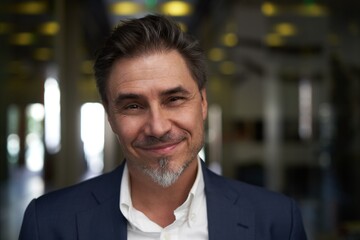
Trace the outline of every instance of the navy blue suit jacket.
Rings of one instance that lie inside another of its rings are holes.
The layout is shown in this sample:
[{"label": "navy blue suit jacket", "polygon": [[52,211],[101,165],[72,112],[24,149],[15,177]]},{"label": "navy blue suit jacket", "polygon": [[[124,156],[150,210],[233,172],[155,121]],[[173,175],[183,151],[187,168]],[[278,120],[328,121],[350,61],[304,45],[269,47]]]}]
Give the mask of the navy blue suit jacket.
[{"label": "navy blue suit jacket", "polygon": [[[119,210],[120,185],[124,163],[114,171],[65,189],[46,194],[30,203],[25,213],[19,240],[53,240],[58,239],[71,240],[75,239],[82,240],[123,240],[127,239],[127,221]],[[280,194],[267,191],[261,188],[224,178],[213,173],[202,164],[205,186],[205,190],[207,205],[209,240],[229,240],[233,239],[250,240],[305,240],[306,238],[299,210],[293,200]]]}]

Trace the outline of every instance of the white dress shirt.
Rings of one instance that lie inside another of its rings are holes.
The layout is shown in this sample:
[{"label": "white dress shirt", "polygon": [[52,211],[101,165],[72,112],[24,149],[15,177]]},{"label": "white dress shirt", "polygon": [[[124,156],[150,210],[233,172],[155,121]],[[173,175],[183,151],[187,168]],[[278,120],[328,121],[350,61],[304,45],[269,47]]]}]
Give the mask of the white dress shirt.
[{"label": "white dress shirt", "polygon": [[194,183],[185,202],[174,211],[175,221],[167,227],[163,228],[151,220],[144,214],[133,207],[131,197],[129,174],[127,165],[125,165],[121,183],[120,196],[120,210],[128,222],[128,240],[173,240],[190,239],[195,240],[208,239],[208,230],[206,202],[204,188],[204,182],[200,159],[198,159],[198,169],[196,178]]}]

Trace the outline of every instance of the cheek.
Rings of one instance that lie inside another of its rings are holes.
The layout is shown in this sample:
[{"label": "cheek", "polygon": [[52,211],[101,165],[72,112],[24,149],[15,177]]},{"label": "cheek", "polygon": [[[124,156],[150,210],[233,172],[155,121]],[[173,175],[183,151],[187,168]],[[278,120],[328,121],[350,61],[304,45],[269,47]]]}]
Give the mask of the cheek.
[{"label": "cheek", "polygon": [[178,113],[177,116],[178,119],[184,128],[191,132],[196,132],[200,130],[202,130],[198,128],[203,128],[203,124],[204,120],[203,117],[203,113],[201,109],[194,109],[194,110],[182,113]]},{"label": "cheek", "polygon": [[125,118],[117,118],[111,123],[113,132],[116,134],[119,141],[121,145],[127,145],[131,142],[136,138],[140,128],[139,125],[138,121],[124,117]]}]

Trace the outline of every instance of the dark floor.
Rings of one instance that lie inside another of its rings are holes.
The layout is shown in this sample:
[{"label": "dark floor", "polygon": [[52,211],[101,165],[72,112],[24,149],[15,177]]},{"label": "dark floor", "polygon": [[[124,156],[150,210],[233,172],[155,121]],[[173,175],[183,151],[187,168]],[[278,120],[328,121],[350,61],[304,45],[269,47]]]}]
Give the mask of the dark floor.
[{"label": "dark floor", "polygon": [[14,240],[18,239],[19,232],[23,215],[26,207],[31,200],[32,199],[41,195],[44,193],[44,182],[42,178],[39,173],[33,173],[26,170],[22,168],[18,168],[11,171],[11,178],[7,182],[0,184],[0,240]]}]

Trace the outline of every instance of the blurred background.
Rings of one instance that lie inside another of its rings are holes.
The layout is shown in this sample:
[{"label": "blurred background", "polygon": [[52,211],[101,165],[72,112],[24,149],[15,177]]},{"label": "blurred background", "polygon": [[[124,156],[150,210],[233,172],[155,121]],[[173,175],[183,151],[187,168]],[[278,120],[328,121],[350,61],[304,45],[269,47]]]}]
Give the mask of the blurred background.
[{"label": "blurred background", "polygon": [[190,0],[184,1],[148,0],[127,1],[107,0],[0,0],[0,227],[0,238],[6,240],[17,239],[24,210],[31,199],[49,191],[63,187],[114,169],[124,159],[109,128],[96,90],[92,68],[95,53],[111,30],[121,19],[143,16],[148,13],[163,13],[173,16],[183,29],[199,38],[207,56],[209,77],[208,88],[209,116],[206,126],[206,144],[201,155],[213,170],[227,177],[241,180],[283,193],[296,199],[301,209],[309,239],[360,239],[360,13],[360,2],[351,0],[275,0],[271,1],[249,0]]}]

